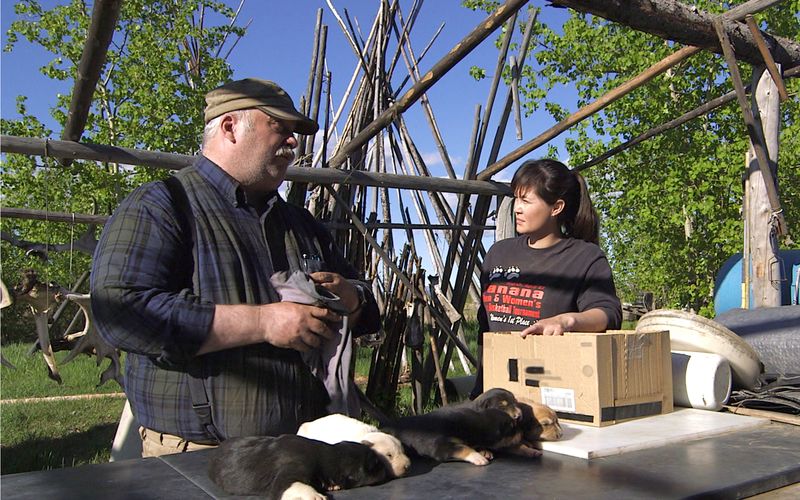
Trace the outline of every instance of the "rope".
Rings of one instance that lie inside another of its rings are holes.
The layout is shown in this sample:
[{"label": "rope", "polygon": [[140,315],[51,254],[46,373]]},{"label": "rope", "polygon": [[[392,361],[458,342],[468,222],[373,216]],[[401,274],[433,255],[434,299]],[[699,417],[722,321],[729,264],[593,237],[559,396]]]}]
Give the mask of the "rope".
[{"label": "rope", "polygon": [[[50,209],[49,206],[49,196],[48,187],[50,183],[50,168],[49,161],[50,157],[49,150],[49,138],[45,138],[44,149],[43,163],[45,170],[44,188],[45,220],[46,227],[50,227],[49,220]],[[50,261],[49,254],[45,262],[45,284],[48,289],[51,281],[50,277],[50,266],[48,264]],[[51,239],[50,241],[51,231],[46,231],[45,246],[45,256],[50,248]],[[47,311],[50,311],[50,294],[46,292],[46,299]],[[49,317],[47,323],[45,326],[48,330],[48,336],[49,334]],[[44,349],[45,345],[40,347]]]},{"label": "rope", "polygon": [[[72,220],[70,227],[70,240],[69,263],[69,275],[72,282],[70,283],[71,287],[74,287],[75,283],[73,271],[74,241],[74,234],[75,216],[75,212],[71,212]],[[72,197],[70,194],[70,200]]]}]

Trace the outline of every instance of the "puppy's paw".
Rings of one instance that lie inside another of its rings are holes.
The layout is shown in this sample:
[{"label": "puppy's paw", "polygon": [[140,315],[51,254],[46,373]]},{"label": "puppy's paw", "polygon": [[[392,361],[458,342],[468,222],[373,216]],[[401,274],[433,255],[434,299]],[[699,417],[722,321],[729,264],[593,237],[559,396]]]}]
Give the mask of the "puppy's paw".
[{"label": "puppy's paw", "polygon": [[542,451],[531,446],[524,444],[520,444],[519,446],[510,450],[513,454],[529,458],[534,458],[542,456]]},{"label": "puppy's paw", "polygon": [[488,450],[482,450],[478,451],[472,450],[462,459],[473,464],[482,466],[487,464],[495,458],[492,452]]},{"label": "puppy's paw", "polygon": [[488,464],[493,457],[489,452],[490,457],[486,457],[486,452],[473,451],[464,457],[464,461],[480,466],[484,466]]},{"label": "puppy's paw", "polygon": [[319,493],[312,486],[299,482],[295,482],[290,487],[285,490],[281,496],[281,500],[326,500],[326,495]]}]

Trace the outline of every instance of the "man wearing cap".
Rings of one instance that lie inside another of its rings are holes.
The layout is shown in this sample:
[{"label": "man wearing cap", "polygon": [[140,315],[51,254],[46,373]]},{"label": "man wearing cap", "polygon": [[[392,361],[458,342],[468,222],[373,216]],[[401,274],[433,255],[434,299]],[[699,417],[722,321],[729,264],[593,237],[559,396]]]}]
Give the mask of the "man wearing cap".
[{"label": "man wearing cap", "polygon": [[277,193],[298,146],[294,134],[314,135],[319,125],[296,110],[289,95],[275,83],[255,78],[229,82],[207,93],[202,152],[191,166],[183,169],[165,182],[154,182],[136,188],[117,208],[105,227],[94,256],[91,285],[92,308],[99,333],[114,346],[126,351],[125,391],[142,433],[144,457],[212,446],[230,436],[294,434],[301,423],[324,415],[330,400],[322,381],[314,377],[300,355],[316,349],[337,332],[343,316],[326,308],[281,301],[269,278],[278,271],[307,270],[315,282],[339,297],[354,335],[376,332],[379,326],[378,310],[368,286],[356,280],[356,272],[335,247],[327,230],[306,210],[287,204]]}]

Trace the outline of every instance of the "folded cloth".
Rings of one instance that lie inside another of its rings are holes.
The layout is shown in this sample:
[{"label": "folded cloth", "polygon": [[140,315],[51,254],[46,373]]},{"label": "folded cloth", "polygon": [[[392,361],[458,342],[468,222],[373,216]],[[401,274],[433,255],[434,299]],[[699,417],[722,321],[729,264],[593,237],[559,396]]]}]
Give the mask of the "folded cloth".
[{"label": "folded cloth", "polygon": [[274,274],[270,279],[273,286],[279,294],[282,301],[285,301],[318,306],[325,307],[339,314],[347,315],[348,311],[338,296],[324,287],[314,282],[306,272],[297,270],[298,271],[281,271]]},{"label": "folded cloth", "polygon": [[352,336],[348,324],[347,310],[338,296],[325,288],[315,283],[305,271],[279,271],[269,279],[283,301],[325,307],[343,316],[342,323],[333,338],[324,341],[319,348],[300,355],[316,377],[323,381],[331,401],[327,408],[330,413],[341,413],[356,418],[360,417],[361,410],[358,395],[351,373],[351,363],[353,355],[353,347]]}]

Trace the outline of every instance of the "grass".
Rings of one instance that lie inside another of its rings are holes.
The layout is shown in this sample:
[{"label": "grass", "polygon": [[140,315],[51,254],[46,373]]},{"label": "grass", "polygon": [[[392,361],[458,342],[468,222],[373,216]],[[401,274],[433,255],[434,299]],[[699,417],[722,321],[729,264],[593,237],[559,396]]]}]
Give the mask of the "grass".
[{"label": "grass", "polygon": [[14,368],[2,367],[0,382],[0,396],[4,399],[63,396],[83,394],[108,393],[122,392],[121,387],[114,381],[107,382],[99,388],[95,387],[100,382],[100,374],[108,366],[109,360],[104,360],[98,368],[93,358],[82,354],[69,363],[62,365],[62,360],[69,354],[65,351],[56,352],[55,356],[63,383],[59,384],[48,378],[46,365],[40,352],[28,356],[32,344],[15,343],[2,346],[2,355],[16,367]]},{"label": "grass", "polygon": [[84,464],[108,462],[118,422],[125,400],[117,396],[85,400],[66,400],[8,404],[4,403],[0,409],[0,419],[2,427],[2,461],[0,465],[0,473],[4,474],[69,467]]},{"label": "grass", "polygon": [[[66,365],[58,364],[63,381],[61,386],[47,377],[46,365],[40,353],[28,355],[31,344],[9,344],[2,347],[2,355],[16,367],[3,366],[0,370],[0,446],[0,473],[5,474],[68,467],[82,464],[107,462],[118,422],[124,403],[124,398],[113,394],[121,392],[120,386],[111,380],[98,389],[99,375],[107,365],[107,360],[97,367],[93,358],[81,355]],[[106,396],[89,399],[72,400],[44,399],[83,394],[102,394]],[[23,398],[42,398],[37,401],[23,402],[9,401]],[[57,352],[56,357],[59,362],[66,357],[67,352]]]}]

